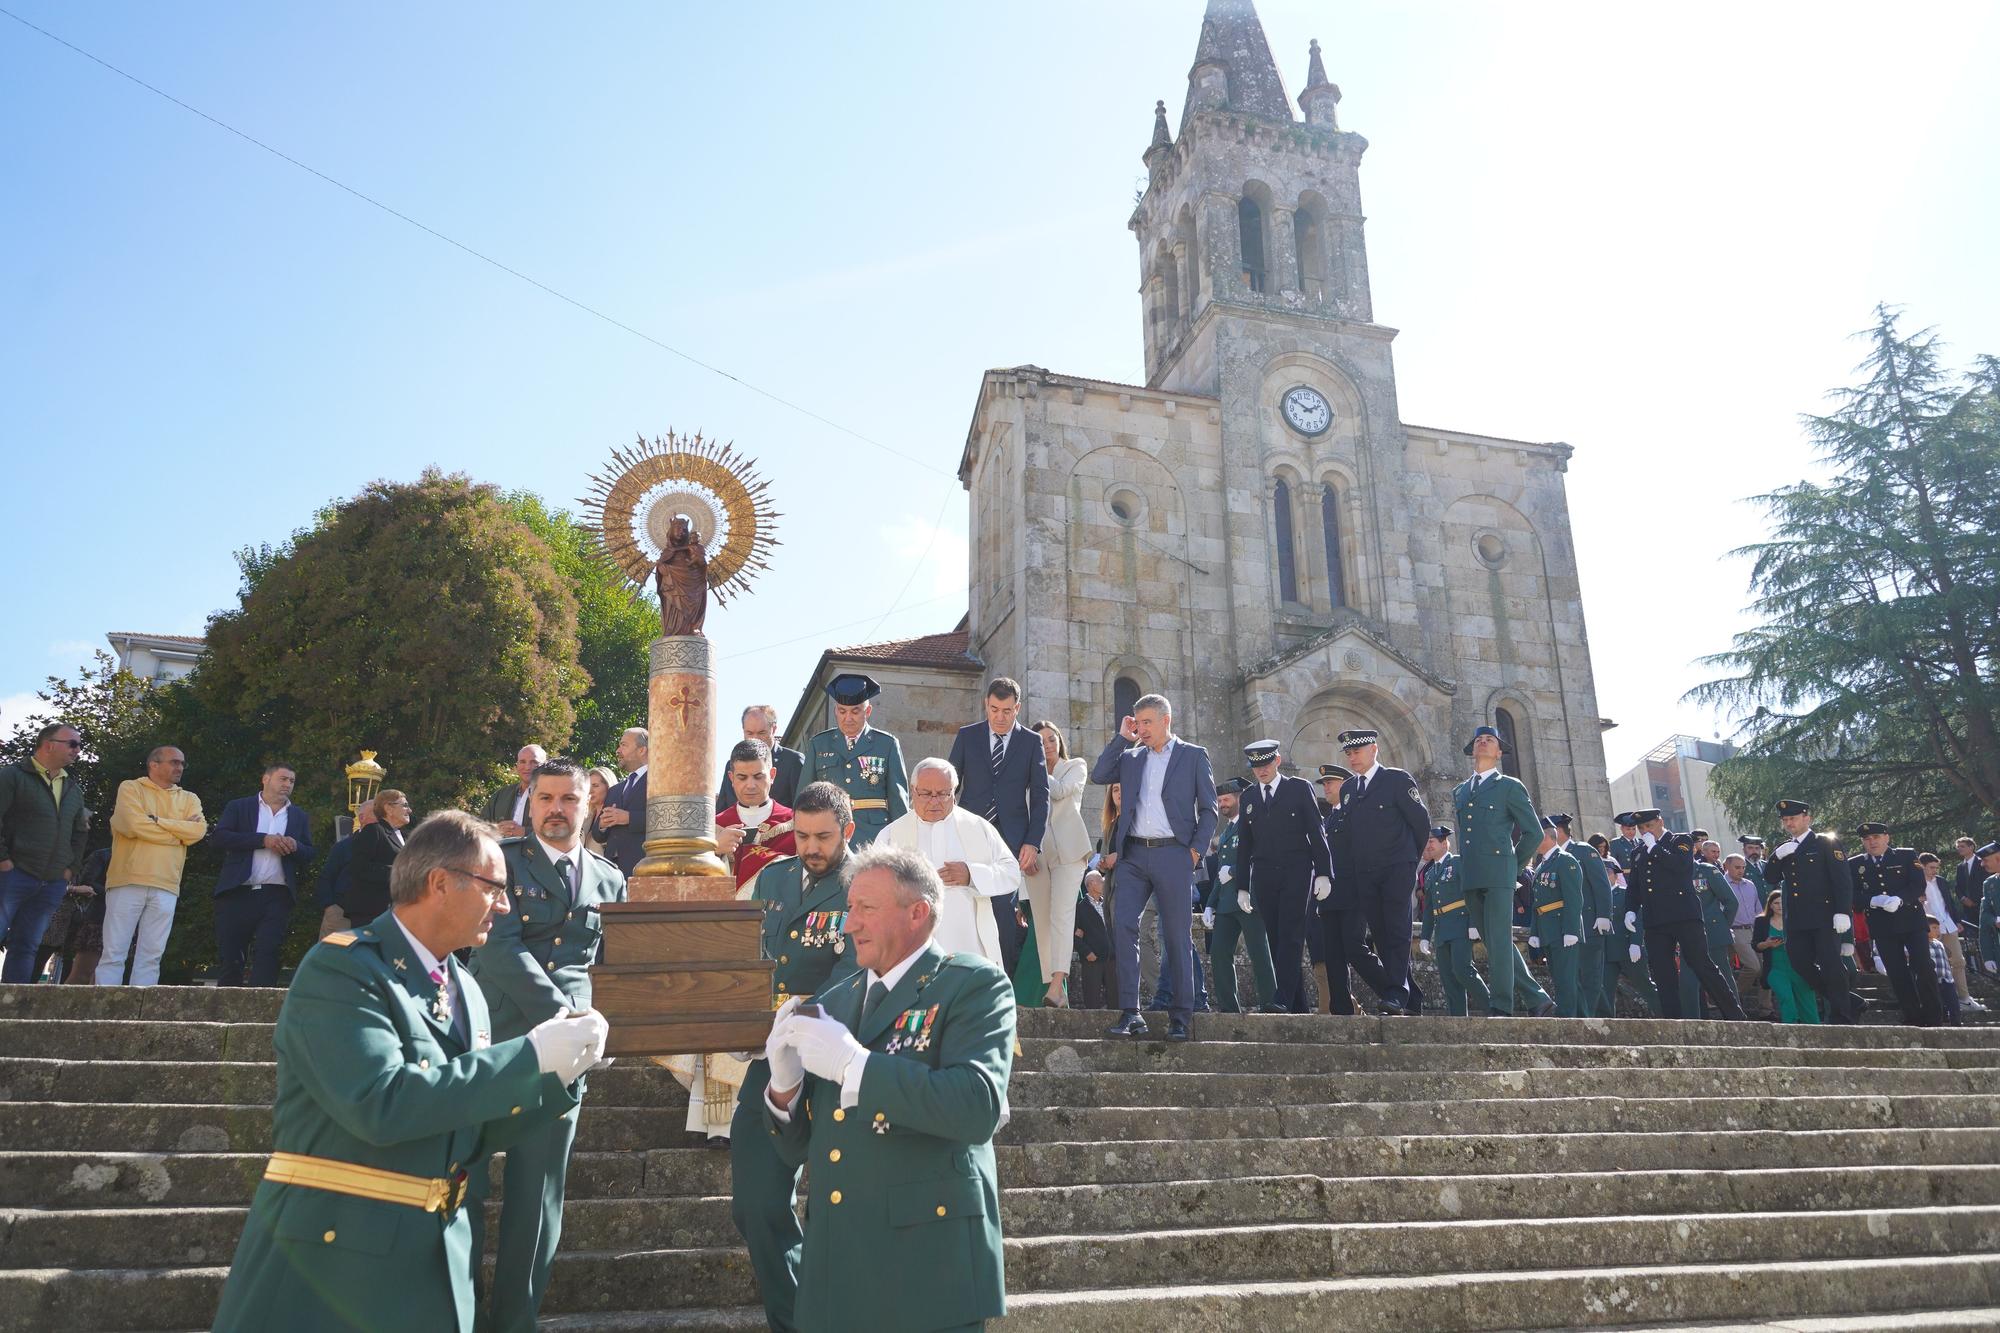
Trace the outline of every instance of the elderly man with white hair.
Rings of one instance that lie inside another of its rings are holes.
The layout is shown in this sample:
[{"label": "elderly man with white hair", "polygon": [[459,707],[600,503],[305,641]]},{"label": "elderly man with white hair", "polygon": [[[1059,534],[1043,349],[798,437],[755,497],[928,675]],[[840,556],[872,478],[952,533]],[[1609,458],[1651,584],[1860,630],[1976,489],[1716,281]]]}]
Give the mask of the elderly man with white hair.
[{"label": "elderly man with white hair", "polygon": [[927,758],[917,764],[911,776],[911,810],[887,826],[880,838],[886,844],[915,851],[937,871],[945,886],[934,938],[941,950],[978,954],[1004,967],[1000,933],[991,900],[1018,893],[1023,882],[1020,862],[990,821],[956,806],[957,769],[945,759]]}]

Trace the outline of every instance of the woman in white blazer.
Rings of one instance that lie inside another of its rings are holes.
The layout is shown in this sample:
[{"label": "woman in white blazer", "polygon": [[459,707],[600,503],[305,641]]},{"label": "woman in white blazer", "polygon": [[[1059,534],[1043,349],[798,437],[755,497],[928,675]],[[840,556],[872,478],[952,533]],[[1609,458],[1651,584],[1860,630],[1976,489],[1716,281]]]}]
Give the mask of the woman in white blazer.
[{"label": "woman in white blazer", "polygon": [[1038,953],[1048,984],[1043,1003],[1050,1007],[1067,1007],[1067,977],[1073,956],[1076,904],[1084,870],[1093,848],[1080,808],[1089,773],[1084,760],[1068,756],[1064,735],[1052,721],[1041,721],[1034,728],[1041,736],[1049,778],[1048,822],[1038,872],[1023,879],[1032,912]]}]

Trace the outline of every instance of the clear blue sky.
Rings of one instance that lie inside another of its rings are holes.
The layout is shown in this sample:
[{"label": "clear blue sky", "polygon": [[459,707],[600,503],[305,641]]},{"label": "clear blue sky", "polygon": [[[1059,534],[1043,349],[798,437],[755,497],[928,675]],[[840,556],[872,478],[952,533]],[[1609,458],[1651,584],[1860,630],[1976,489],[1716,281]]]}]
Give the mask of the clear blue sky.
[{"label": "clear blue sky", "polygon": [[[666,6],[93,4],[0,0],[0,5],[376,199],[599,310],[928,465],[910,464],[672,356],[416,230],[0,16],[0,458],[18,529],[0,652],[0,715],[117,629],[193,633],[236,592],[234,548],[283,538],[328,500],[432,464],[572,502],[612,446],[674,427],[732,439],[774,478],[785,544],[753,599],[711,617],[727,706],[769,699],[788,711],[821,647],[950,628],[964,609],[966,507],[953,475],[983,369],[1026,362],[1115,379],[1141,379],[1137,268],[1128,219],[1157,97],[1178,115],[1199,25],[1199,2]],[[1676,700],[1740,621],[1745,569],[1721,553],[1758,533],[1743,496],[1798,477],[1809,465],[1795,417],[1846,377],[1875,301],[1900,301],[1963,354],[2000,350],[1999,197],[1989,132],[2000,120],[2000,7],[1935,1],[1921,6],[1265,3],[1259,9],[1293,95],[1315,36],[1344,95],[1341,120],[1373,143],[1362,172],[1377,318],[1394,327],[1403,418],[1415,423],[1574,443],[1570,493],[1613,773],[1672,731],[1714,729]]]}]

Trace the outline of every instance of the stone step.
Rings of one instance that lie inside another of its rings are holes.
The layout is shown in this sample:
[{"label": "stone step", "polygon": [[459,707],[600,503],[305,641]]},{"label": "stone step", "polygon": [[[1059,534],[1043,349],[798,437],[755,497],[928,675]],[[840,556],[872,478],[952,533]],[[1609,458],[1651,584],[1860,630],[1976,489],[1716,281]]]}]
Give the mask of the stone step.
[{"label": "stone step", "polygon": [[1327,1073],[1349,1071],[1415,1071],[1480,1072],[1538,1067],[1617,1068],[1621,1069],[1763,1067],[1776,1065],[1972,1069],[2000,1068],[2000,1048],[1841,1048],[1662,1045],[1447,1044],[1421,1043],[1379,1045],[1230,1043],[1211,1040],[1174,1044],[1151,1040],[1076,1040],[1023,1039],[1016,1068],[1056,1073],[1119,1072]]},{"label": "stone step", "polygon": [[[1957,1333],[1961,1330],[1989,1330],[2000,1326],[2000,1306],[1966,1310],[1928,1310],[1908,1313],[1786,1318],[1769,1320],[1658,1324],[1623,1326],[1621,1333],[1774,1333]],[[1595,1330],[1585,1330],[1581,1333],[1608,1333],[1609,1325]]]},{"label": "stone step", "polygon": [[[1563,1176],[1366,1177],[1350,1180],[1310,1176],[1003,1190],[1003,1227],[1008,1237],[1103,1235],[1158,1229],[1249,1227],[1279,1223],[1401,1223],[1642,1215],[1802,1212],[1862,1207],[1874,1210],[2000,1206],[2000,1165],[1752,1171],[1583,1173]],[[0,1209],[0,1269],[58,1267],[79,1254],[100,1265],[121,1268],[196,1266],[221,1262],[232,1254],[248,1208],[175,1204],[153,1206]],[[566,1203],[562,1244],[564,1251],[731,1248],[737,1244],[728,1197],[600,1198],[573,1196]]]},{"label": "stone step", "polygon": [[[1789,1065],[1646,1069],[1536,1068],[1473,1072],[1405,1071],[1305,1074],[1263,1073],[1050,1073],[1024,1069],[1014,1075],[1008,1092],[1015,1108],[1109,1106],[1231,1107],[1367,1101],[1431,1101],[1465,1098],[1643,1095],[1663,1097],[1840,1095],[1861,1088],[1884,1095],[2000,1093],[2000,1067],[1966,1069]],[[275,1063],[85,1060],[0,1057],[0,1102],[31,1101],[256,1105],[270,1103],[275,1093]],[[647,1062],[623,1061],[590,1077],[589,1106],[686,1107],[686,1093],[667,1070]]]},{"label": "stone step", "polygon": [[[2000,1096],[1984,1094],[1928,1094],[1915,1096],[1691,1098],[1600,1097],[1516,1098],[1199,1109],[1168,1107],[1022,1108],[995,1137],[996,1144],[1112,1144],[1154,1140],[1224,1141],[1442,1134],[1495,1134],[1530,1129],[1545,1134],[1722,1130],[1852,1131],[1866,1129],[2000,1128]],[[111,1142],[139,1152],[247,1152],[269,1147],[272,1113],[266,1105],[232,1105],[0,1102],[0,1141],[23,1150],[85,1150]],[[581,1151],[635,1151],[678,1142],[685,1133],[685,1112],[676,1107],[585,1106],[575,1142]]]},{"label": "stone step", "polygon": [[[1114,1280],[1136,1294],[1169,1282],[1220,1284],[1318,1282],[1323,1273],[1340,1272],[1345,1279],[1413,1277],[1467,1271],[1567,1270],[1658,1265],[1729,1265],[1754,1256],[1760,1261],[1868,1262],[1897,1257],[1954,1256],[1976,1265],[2000,1247],[2000,1207],[1825,1212],[1814,1214],[1755,1213],[1685,1218],[1650,1216],[1532,1221],[1301,1225],[1013,1239],[1006,1241],[1008,1283],[1024,1303],[1041,1291],[1097,1291]],[[113,1330],[202,1324],[212,1312],[226,1270],[213,1266],[163,1270],[0,1270],[0,1327]],[[625,1309],[635,1291],[664,1309],[754,1304],[756,1287],[746,1256],[733,1248],[561,1253],[553,1266],[545,1308],[552,1314]],[[136,1274],[149,1275],[142,1298],[133,1289]],[[1373,1318],[1356,1318],[1353,1326],[1378,1327]]]}]

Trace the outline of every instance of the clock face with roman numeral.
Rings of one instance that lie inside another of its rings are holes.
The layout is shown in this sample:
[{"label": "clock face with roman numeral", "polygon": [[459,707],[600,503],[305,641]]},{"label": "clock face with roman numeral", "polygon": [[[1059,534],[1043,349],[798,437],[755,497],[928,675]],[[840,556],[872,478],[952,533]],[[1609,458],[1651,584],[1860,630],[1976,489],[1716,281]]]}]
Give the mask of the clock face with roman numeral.
[{"label": "clock face with roman numeral", "polygon": [[1333,412],[1330,404],[1319,391],[1309,386],[1301,385],[1287,390],[1281,400],[1281,408],[1285,421],[1302,436],[1313,437],[1323,434],[1332,424]]}]

